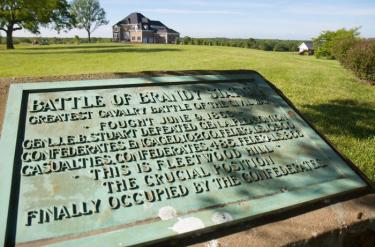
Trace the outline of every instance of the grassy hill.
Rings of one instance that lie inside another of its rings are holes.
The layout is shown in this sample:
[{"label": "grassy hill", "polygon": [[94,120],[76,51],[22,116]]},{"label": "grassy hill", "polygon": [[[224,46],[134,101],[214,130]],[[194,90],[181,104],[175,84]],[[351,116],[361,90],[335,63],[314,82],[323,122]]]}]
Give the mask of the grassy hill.
[{"label": "grassy hill", "polygon": [[313,57],[301,56],[294,53],[267,52],[249,49],[226,47],[159,45],[136,45],[110,44],[98,44],[74,46],[44,46],[40,47],[24,46],[18,46],[15,51],[0,50],[0,78],[66,75],[112,72],[128,72],[158,70],[211,70],[254,69],[271,81],[289,97],[306,117],[312,122],[346,155],[375,182],[375,87],[360,82],[348,71],[342,68],[336,61],[324,60],[318,60]]}]

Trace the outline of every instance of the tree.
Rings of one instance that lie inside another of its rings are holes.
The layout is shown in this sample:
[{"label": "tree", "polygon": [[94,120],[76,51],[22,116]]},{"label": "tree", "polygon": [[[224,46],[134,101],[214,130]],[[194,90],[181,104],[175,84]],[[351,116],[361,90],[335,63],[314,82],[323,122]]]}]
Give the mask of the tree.
[{"label": "tree", "polygon": [[98,0],[74,0],[71,7],[71,12],[74,17],[75,21],[75,26],[80,29],[85,29],[88,34],[89,44],[91,41],[91,34],[99,27],[103,25],[107,25],[109,23],[106,19],[106,15],[105,10],[101,8]]},{"label": "tree", "polygon": [[249,38],[247,42],[247,43],[246,47],[249,48],[256,48],[256,45],[257,41],[253,38]]},{"label": "tree", "polygon": [[77,34],[76,36],[75,34],[74,39],[75,44],[79,45],[80,43],[80,38]]},{"label": "tree", "polygon": [[354,39],[358,38],[360,33],[358,32],[359,28],[357,26],[356,28],[348,29],[343,28],[336,31],[323,31],[318,37],[313,39],[315,54],[317,58],[324,57],[330,59],[335,59],[334,50],[335,45],[342,40],[347,39]]},{"label": "tree", "polygon": [[33,33],[39,33],[39,28],[41,25],[46,26],[53,23],[52,27],[58,31],[62,30],[64,28],[69,28],[71,23],[70,22],[69,5],[66,0],[0,0],[0,30],[3,30],[6,34],[7,49],[14,49],[13,40],[13,32],[18,30],[25,29]]},{"label": "tree", "polygon": [[343,39],[342,39],[336,42],[332,48],[332,53],[337,60],[342,64],[345,66],[346,65],[345,63],[347,59],[348,58],[346,58],[349,51],[351,49],[355,46],[356,43],[360,42],[360,39],[352,37],[347,38]]},{"label": "tree", "polygon": [[289,51],[289,48],[286,43],[280,41],[278,42],[277,42],[273,48],[273,51],[280,51],[284,52]]},{"label": "tree", "polygon": [[183,39],[183,43],[186,45],[188,45],[192,44],[192,38],[188,36],[185,36]]},{"label": "tree", "polygon": [[265,51],[272,51],[273,49],[273,44],[272,46],[271,42],[265,41],[264,40],[257,43],[259,44],[258,48]]}]

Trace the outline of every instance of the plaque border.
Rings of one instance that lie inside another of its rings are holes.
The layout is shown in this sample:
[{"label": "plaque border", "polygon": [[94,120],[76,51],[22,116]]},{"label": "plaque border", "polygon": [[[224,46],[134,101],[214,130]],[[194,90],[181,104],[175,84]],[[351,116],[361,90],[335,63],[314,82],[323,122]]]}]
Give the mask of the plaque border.
[{"label": "plaque border", "polygon": [[[374,191],[373,183],[350,160],[337,149],[335,145],[326,138],[294,105],[276,86],[256,71],[248,70],[242,70],[238,71],[212,71],[208,74],[202,74],[202,71],[185,71],[178,72],[183,74],[175,75],[176,71],[170,72],[161,72],[164,76],[156,77],[149,76],[145,77],[129,77],[121,79],[88,80],[82,81],[63,81],[59,83],[38,83],[12,84],[9,94],[6,113],[4,117],[3,134],[0,145],[1,148],[0,153],[6,154],[3,150],[9,148],[5,139],[4,135],[9,128],[5,120],[14,119],[18,111],[18,124],[13,161],[11,180],[7,179],[5,185],[11,184],[9,195],[9,201],[4,200],[0,205],[1,209],[8,208],[7,213],[1,212],[0,216],[2,217],[0,230],[0,242],[9,245],[14,245],[16,236],[17,218],[20,181],[20,174],[19,172],[21,164],[20,160],[22,152],[22,141],[24,138],[24,132],[26,124],[27,104],[29,94],[34,93],[83,90],[91,90],[113,88],[146,87],[169,85],[184,85],[214,83],[223,83],[235,80],[240,81],[250,81],[250,76],[255,74],[267,83],[285,102],[290,107],[304,120],[307,124],[349,167],[356,174],[366,183],[366,187],[357,188],[325,196],[273,210],[267,212],[246,217],[227,223],[210,226],[199,230],[178,235],[155,239],[144,243],[149,244],[157,243],[176,238],[182,238],[190,236],[198,231],[202,232],[207,232],[225,225],[232,225],[237,223],[261,218],[267,215],[273,215],[302,207],[312,203],[331,198],[339,197],[351,193],[370,193]],[[122,82],[117,84],[102,85],[108,81],[115,82]],[[69,86],[69,83],[81,84],[78,86]],[[9,168],[1,166],[0,170],[9,170]],[[76,239],[86,239],[78,236],[69,241]],[[2,195],[6,188],[0,188]],[[8,205],[4,208],[4,201]],[[21,95],[21,103],[18,102]],[[98,236],[94,234],[94,239]]]}]

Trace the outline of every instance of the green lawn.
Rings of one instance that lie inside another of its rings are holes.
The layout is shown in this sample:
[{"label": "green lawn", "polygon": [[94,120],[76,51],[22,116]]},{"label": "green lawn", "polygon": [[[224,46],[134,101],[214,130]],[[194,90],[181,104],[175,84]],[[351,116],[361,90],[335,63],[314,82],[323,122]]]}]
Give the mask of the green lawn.
[{"label": "green lawn", "polygon": [[375,87],[363,83],[356,79],[352,74],[341,67],[336,61],[318,60],[313,57],[301,56],[291,53],[266,52],[249,49],[225,47],[157,45],[93,44],[76,46],[47,46],[41,47],[19,46],[13,51],[0,50],[0,77],[22,77],[82,74],[108,72],[128,72],[158,70],[205,70],[216,69],[220,70],[251,69],[258,71],[283,91],[309,120],[315,124],[337,147],[365,172],[375,182]]}]

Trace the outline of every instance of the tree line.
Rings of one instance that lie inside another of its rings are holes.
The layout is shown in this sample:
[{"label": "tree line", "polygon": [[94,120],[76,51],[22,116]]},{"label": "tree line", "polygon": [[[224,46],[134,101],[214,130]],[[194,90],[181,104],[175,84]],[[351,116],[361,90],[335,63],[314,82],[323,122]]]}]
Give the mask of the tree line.
[{"label": "tree line", "polygon": [[192,38],[187,36],[182,38],[177,39],[176,43],[184,45],[196,45],[219,46],[223,46],[236,47],[256,49],[267,51],[298,51],[298,46],[304,41],[300,40],[289,40],[267,39],[256,39],[252,38],[246,39],[239,39],[217,38]]},{"label": "tree line", "polygon": [[[60,45],[67,44],[75,44],[96,43],[108,43],[112,41],[112,38],[92,37],[90,38],[90,42],[88,38],[80,37],[76,35],[77,36],[71,37],[13,37],[13,43],[14,45],[19,44],[30,44],[47,45],[56,44]],[[5,37],[1,37],[1,33],[0,35],[0,44],[6,42]]]},{"label": "tree line", "polygon": [[95,31],[99,26],[108,24],[106,17],[105,11],[101,8],[98,0],[74,0],[70,3],[66,0],[0,0],[0,29],[6,33],[6,39],[7,49],[14,49],[14,43],[13,32],[24,29],[38,35],[41,26],[49,27],[59,32],[63,30],[69,30],[73,28],[84,29],[88,35],[88,41],[91,42],[91,33]]}]

